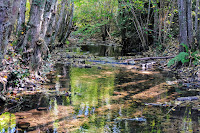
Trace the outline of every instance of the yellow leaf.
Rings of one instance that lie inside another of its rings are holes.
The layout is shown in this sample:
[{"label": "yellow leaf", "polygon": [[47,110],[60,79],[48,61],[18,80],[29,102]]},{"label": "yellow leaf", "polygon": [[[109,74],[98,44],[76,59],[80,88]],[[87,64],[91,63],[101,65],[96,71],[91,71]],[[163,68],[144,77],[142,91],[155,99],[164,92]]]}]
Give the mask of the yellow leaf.
[{"label": "yellow leaf", "polygon": [[7,79],[7,76],[5,76],[3,77]]},{"label": "yellow leaf", "polygon": [[172,111],[175,111],[177,109],[172,108]]}]

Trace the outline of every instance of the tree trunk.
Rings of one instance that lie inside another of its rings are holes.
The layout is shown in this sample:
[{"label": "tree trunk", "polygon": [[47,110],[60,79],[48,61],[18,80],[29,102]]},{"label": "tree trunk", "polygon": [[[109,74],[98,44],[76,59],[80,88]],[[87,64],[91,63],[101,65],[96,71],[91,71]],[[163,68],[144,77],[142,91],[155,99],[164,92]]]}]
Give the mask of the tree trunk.
[{"label": "tree trunk", "polygon": [[74,10],[74,0],[72,0],[72,3],[70,15],[70,21],[69,21],[67,26],[67,30],[64,37],[61,42],[62,43],[64,44],[66,40],[69,36],[71,32],[70,33],[72,26],[72,22]]},{"label": "tree trunk", "polygon": [[13,0],[11,13],[10,18],[10,22],[13,27],[15,23],[18,16],[19,8],[20,8],[20,4],[22,0]]},{"label": "tree trunk", "polygon": [[22,0],[21,3],[19,11],[18,21],[17,28],[17,35],[18,39],[17,40],[17,44],[15,50],[18,51],[19,51],[21,46],[22,46],[24,39],[26,30],[25,19],[26,8],[26,4],[27,0]]},{"label": "tree trunk", "polygon": [[42,38],[44,39],[46,34],[47,29],[51,18],[52,16],[53,10],[54,12],[54,7],[57,1],[58,0],[47,0],[46,2],[44,16],[44,20],[42,24],[41,37]]},{"label": "tree trunk", "polygon": [[[178,0],[179,14],[179,26],[180,32],[179,37],[180,35],[179,42],[187,45],[188,45],[188,41],[187,36],[188,38],[187,33],[188,35],[187,30],[187,24],[186,9],[186,0]],[[179,50],[180,52],[184,51],[184,49],[182,45],[180,45]]]},{"label": "tree trunk", "polygon": [[65,14],[65,18],[63,18],[63,20],[61,24],[59,33],[58,38],[59,42],[61,42],[64,37],[66,32],[67,32],[67,28],[69,24],[70,19],[71,7],[73,7],[69,5],[73,5],[71,3],[72,0],[68,0],[67,3],[66,8],[64,14]]},{"label": "tree trunk", "polygon": [[26,8],[26,4],[27,0],[21,0],[21,3],[19,11],[18,23],[17,28],[17,32],[19,36],[19,32],[20,33],[25,31],[25,18]]},{"label": "tree trunk", "polygon": [[3,56],[6,51],[7,43],[8,45],[9,33],[9,29],[8,31],[10,24],[9,19],[8,17],[11,11],[11,1],[9,0],[0,0],[0,63],[1,63]]},{"label": "tree trunk", "polygon": [[153,30],[154,34],[153,32],[154,38],[154,40],[153,41],[155,47],[158,43],[158,29],[159,25],[158,21],[159,23],[158,14],[158,9],[157,0],[154,0],[154,3],[156,6],[154,10],[154,32]]},{"label": "tree trunk", "polygon": [[195,35],[196,35],[198,28],[198,19],[199,5],[199,0],[196,0],[196,4],[195,13]]},{"label": "tree trunk", "polygon": [[188,37],[188,42],[189,44],[188,45],[193,49],[194,49],[193,40],[193,29],[192,20],[193,22],[192,17],[192,11],[191,7],[192,9],[192,4],[191,0],[187,0],[187,4],[186,2],[187,6],[187,23]]},{"label": "tree trunk", "polygon": [[57,7],[58,1],[56,0],[56,2],[53,8],[51,19],[50,19],[48,27],[46,32],[45,41],[47,46],[52,48],[52,43],[50,42],[53,42],[52,36],[54,36],[56,27],[56,17]]},{"label": "tree trunk", "polygon": [[55,40],[57,36],[58,35],[61,28],[61,24],[62,24],[65,18],[66,15],[65,8],[66,10],[65,6],[67,2],[67,0],[62,0],[61,5],[59,16],[59,18],[57,22],[54,35],[53,34],[51,42],[53,46],[53,43]]},{"label": "tree trunk", "polygon": [[42,40],[39,38],[41,30],[42,21],[46,0],[32,0],[32,3],[30,12],[30,16],[28,25],[29,29],[28,30],[25,38],[23,44],[25,52],[29,51],[33,51],[29,53],[26,58],[27,58],[30,60],[29,64],[31,69],[36,71],[41,64],[42,58],[41,48],[43,44]]}]

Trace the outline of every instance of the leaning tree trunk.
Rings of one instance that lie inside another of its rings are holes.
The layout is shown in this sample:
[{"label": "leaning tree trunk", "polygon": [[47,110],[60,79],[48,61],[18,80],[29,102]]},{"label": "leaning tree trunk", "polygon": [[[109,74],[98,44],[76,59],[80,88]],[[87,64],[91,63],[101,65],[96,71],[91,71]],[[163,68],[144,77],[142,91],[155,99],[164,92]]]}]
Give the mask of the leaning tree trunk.
[{"label": "leaning tree trunk", "polygon": [[67,38],[68,38],[71,32],[70,33],[72,26],[72,22],[74,10],[74,1],[72,1],[72,3],[70,15],[70,19],[67,26],[67,30],[64,37],[61,42],[63,45],[65,43]]},{"label": "leaning tree trunk", "polygon": [[55,3],[56,5],[57,0],[47,0],[46,2],[44,14],[44,20],[42,24],[41,34],[41,38],[44,39],[47,31],[47,29],[51,19],[53,11],[54,11]]},{"label": "leaning tree trunk", "polygon": [[45,37],[45,41],[47,46],[51,48],[49,49],[53,49],[50,47],[52,46],[51,44],[50,46],[52,39],[53,41],[52,36],[54,36],[55,32],[54,32],[56,28],[56,17],[57,7],[58,1],[56,0],[56,2],[53,8],[52,13],[51,19],[50,19],[48,27],[46,33]]},{"label": "leaning tree trunk", "polygon": [[[62,25],[64,18],[65,20],[66,12],[65,8],[66,10],[65,6],[67,2],[67,0],[62,0],[61,4],[61,8],[60,9],[58,21],[57,21],[54,35],[52,37],[51,41],[51,45],[53,45],[53,41],[54,42],[57,36],[58,35],[61,28],[61,23]],[[51,46],[53,47],[55,46]]]},{"label": "leaning tree trunk", "polygon": [[32,3],[30,12],[30,16],[28,26],[29,28],[26,34],[23,44],[24,50],[24,54],[26,53],[25,57],[28,58],[30,67],[33,70],[37,70],[40,65],[41,65],[42,57],[41,48],[43,44],[43,41],[39,38],[40,36],[42,21],[46,0],[32,0]]},{"label": "leaning tree trunk", "polygon": [[8,30],[10,26],[9,18],[8,17],[11,12],[11,1],[9,0],[0,0],[0,63],[1,63],[3,56],[6,51],[7,43],[8,45],[9,34],[9,30]]},{"label": "leaning tree trunk", "polygon": [[59,33],[58,37],[58,41],[61,42],[64,37],[67,30],[68,25],[70,20],[70,11],[72,10],[70,10],[72,6],[69,6],[73,4],[71,4],[71,0],[68,0],[66,4],[66,6],[64,14],[66,16],[63,16],[63,19],[61,24]]}]

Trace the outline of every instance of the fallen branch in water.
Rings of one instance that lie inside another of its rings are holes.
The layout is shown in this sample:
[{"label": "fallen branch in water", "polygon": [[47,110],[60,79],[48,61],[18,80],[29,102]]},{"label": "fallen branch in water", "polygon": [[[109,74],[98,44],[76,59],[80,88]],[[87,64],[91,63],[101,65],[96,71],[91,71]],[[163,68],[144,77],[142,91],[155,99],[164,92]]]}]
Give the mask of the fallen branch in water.
[{"label": "fallen branch in water", "polygon": [[146,57],[142,58],[130,59],[125,60],[126,62],[133,61],[147,60],[151,60],[160,59],[170,59],[176,57],[174,56],[168,56],[166,57]]}]

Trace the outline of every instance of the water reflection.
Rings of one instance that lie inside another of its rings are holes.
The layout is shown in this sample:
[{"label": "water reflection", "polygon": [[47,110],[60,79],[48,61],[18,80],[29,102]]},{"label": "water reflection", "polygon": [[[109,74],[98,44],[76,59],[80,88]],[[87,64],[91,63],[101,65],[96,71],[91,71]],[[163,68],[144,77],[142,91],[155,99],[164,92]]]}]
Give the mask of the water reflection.
[{"label": "water reflection", "polygon": [[[131,132],[135,133],[140,132],[182,132],[199,132],[200,128],[199,120],[199,113],[192,112],[191,107],[183,108],[176,108],[172,111],[170,106],[158,106],[146,105],[143,103],[155,102],[166,102],[171,100],[173,96],[178,96],[177,88],[169,88],[165,83],[167,75],[157,72],[143,72],[131,69],[131,70],[124,68],[108,66],[102,66],[102,70],[95,67],[89,69],[72,67],[61,64],[56,64],[56,72],[48,76],[50,82],[44,86],[46,93],[43,93],[26,96],[26,102],[18,108],[14,110],[12,115],[7,115],[10,122],[8,122],[6,117],[0,117],[7,125],[0,126],[1,133],[10,130],[16,130],[19,132],[82,132],[108,132],[108,133],[112,132],[116,133],[125,132],[123,133]],[[20,122],[29,123],[30,125],[25,129],[20,128]]]},{"label": "water reflection", "polygon": [[15,130],[16,124],[16,119],[15,115],[8,112],[6,112],[0,115],[0,133],[6,133],[4,132],[14,133],[16,129]]},{"label": "water reflection", "polygon": [[78,47],[74,48],[69,48],[70,53],[71,52],[74,52],[80,54],[80,53],[85,54],[91,54],[97,56],[110,56],[108,57],[120,56],[121,54],[121,49],[123,48],[115,46],[103,45],[95,45],[89,44],[91,45],[81,45],[81,46],[77,48]]}]

